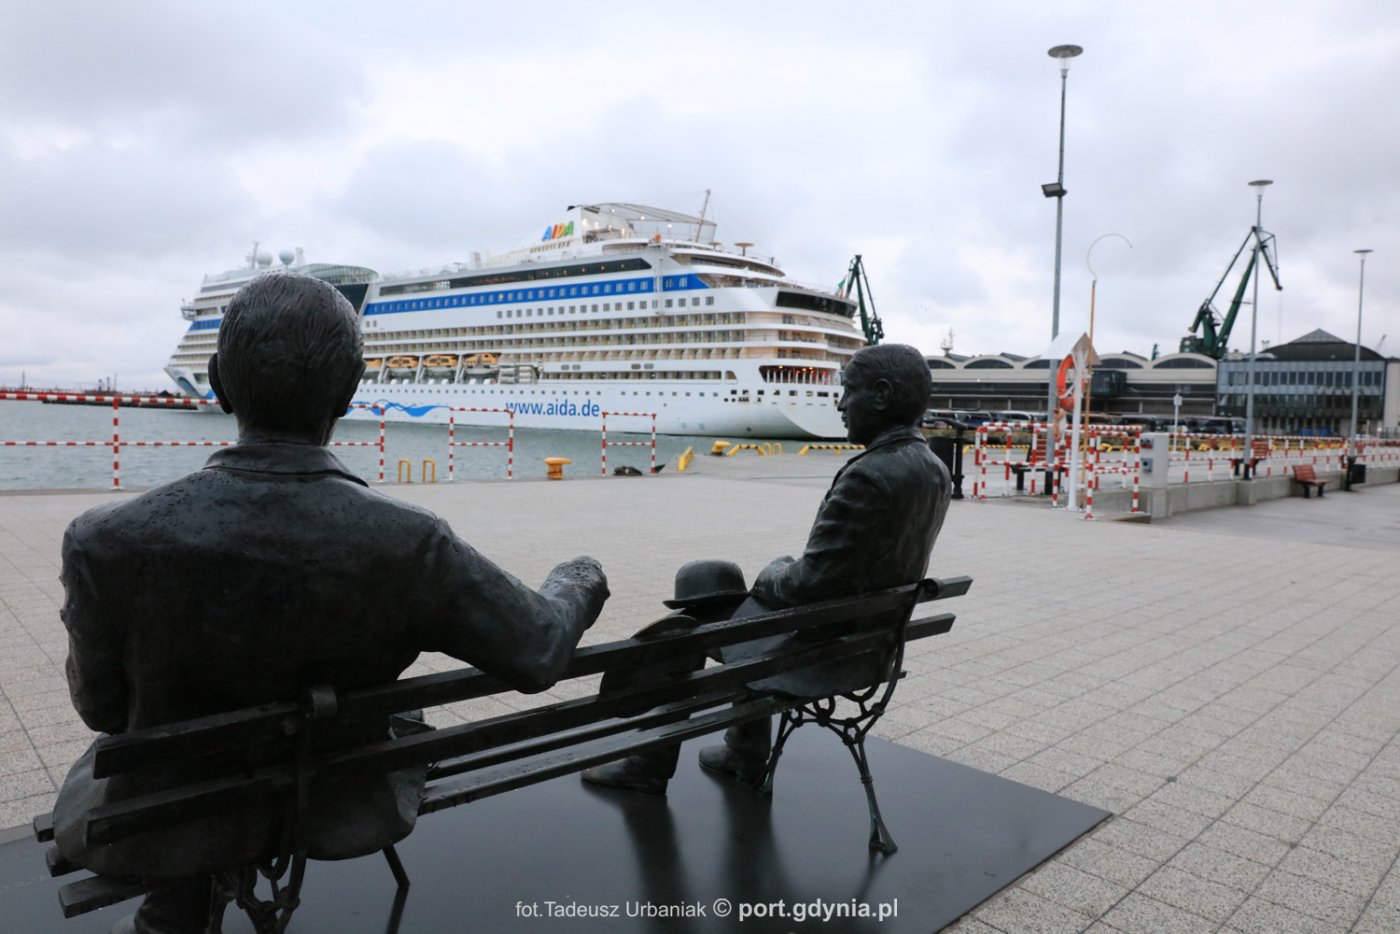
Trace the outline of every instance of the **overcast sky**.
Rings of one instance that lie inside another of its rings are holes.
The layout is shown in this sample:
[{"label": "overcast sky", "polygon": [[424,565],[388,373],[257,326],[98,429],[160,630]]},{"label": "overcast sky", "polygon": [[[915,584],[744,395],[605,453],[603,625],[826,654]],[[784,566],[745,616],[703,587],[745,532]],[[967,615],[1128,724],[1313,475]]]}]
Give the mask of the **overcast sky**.
[{"label": "overcast sky", "polygon": [[[178,311],[206,274],[238,267],[255,239],[271,252],[300,245],[309,260],[366,265],[385,273],[441,264],[531,241],[571,203],[629,200],[698,213],[707,188],[721,241],[751,241],[799,280],[836,286],[854,253],[863,253],[887,336],[936,354],[951,328],[956,353],[1039,353],[1050,340],[1055,204],[1039,191],[1056,173],[1060,80],[1047,48],[1067,42],[1085,47],[1068,74],[1061,330],[1087,331],[1091,277],[1085,254],[1100,236],[1091,254],[1098,279],[1095,343],[1101,351],[1172,352],[1255,220],[1254,178],[1274,179],[1263,200],[1264,227],[1277,235],[1283,292],[1261,291],[1259,340],[1289,340],[1319,326],[1350,340],[1356,331],[1359,247],[1367,247],[1364,344],[1400,355],[1400,6],[1390,0],[1129,3],[779,2],[489,4],[408,2],[73,3],[12,0],[0,15],[0,384],[87,385],[114,373],[125,388],[166,388],[162,367],[187,326]],[[1229,343],[1248,348],[1247,308]],[[1241,266],[1216,301],[1223,311]]]}]

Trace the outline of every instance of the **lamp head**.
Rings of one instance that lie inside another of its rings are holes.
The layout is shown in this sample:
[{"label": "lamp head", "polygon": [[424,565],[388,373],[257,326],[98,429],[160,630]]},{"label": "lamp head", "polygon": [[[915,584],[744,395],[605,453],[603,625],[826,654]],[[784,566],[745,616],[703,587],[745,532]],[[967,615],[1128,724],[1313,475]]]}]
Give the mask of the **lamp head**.
[{"label": "lamp head", "polygon": [[1062,75],[1068,72],[1069,60],[1082,54],[1084,49],[1078,45],[1068,44],[1054,46],[1048,50],[1048,56],[1059,60]]}]

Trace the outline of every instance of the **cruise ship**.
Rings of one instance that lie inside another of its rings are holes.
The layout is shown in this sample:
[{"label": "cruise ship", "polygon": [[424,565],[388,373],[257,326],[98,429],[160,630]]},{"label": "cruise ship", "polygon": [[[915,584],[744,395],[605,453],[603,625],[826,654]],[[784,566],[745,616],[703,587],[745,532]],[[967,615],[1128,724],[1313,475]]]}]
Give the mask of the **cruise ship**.
[{"label": "cruise ship", "polygon": [[[637,204],[602,203],[570,206],[524,246],[495,256],[472,255],[471,261],[396,275],[380,275],[364,267],[306,263],[299,249],[280,253],[281,267],[322,278],[342,291],[360,314],[367,368],[355,403],[384,410],[389,420],[503,426],[508,408],[518,428],[598,430],[606,412],[609,431],[650,431],[653,412],[658,433],[766,438],[837,438],[845,434],[837,409],[841,367],[866,340],[855,322],[856,304],[840,291],[798,283],[745,242],[721,245],[704,210],[697,216]],[[239,286],[276,266],[255,245],[246,268],[205,277],[196,298],[181,307],[190,326],[166,370],[185,394],[210,397],[207,369],[224,308]],[[380,418],[376,410],[361,408],[347,417]]]}]

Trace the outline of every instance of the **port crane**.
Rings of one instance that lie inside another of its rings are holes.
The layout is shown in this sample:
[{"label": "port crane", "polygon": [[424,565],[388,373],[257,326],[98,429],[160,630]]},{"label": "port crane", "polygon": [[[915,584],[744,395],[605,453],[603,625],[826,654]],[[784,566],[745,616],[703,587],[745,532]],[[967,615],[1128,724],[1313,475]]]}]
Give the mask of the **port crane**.
[{"label": "port crane", "polygon": [[875,309],[873,294],[869,285],[861,255],[857,254],[852,260],[846,276],[838,287],[838,294],[844,298],[848,297],[854,289],[862,329],[867,346],[877,345],[884,337],[883,325]]},{"label": "port crane", "polygon": [[[1242,303],[1251,275],[1255,273],[1256,257],[1262,256],[1277,290],[1282,290],[1276,266],[1269,250],[1275,239],[1274,235],[1263,231],[1257,225],[1252,227],[1212,292],[1201,305],[1186,337],[1181,340],[1180,351],[1200,353],[1219,359],[1223,358],[1227,351],[1229,337]],[[1214,301],[1236,263],[1250,243],[1257,243],[1258,250],[1252,249],[1242,277],[1223,318],[1214,308]]]}]

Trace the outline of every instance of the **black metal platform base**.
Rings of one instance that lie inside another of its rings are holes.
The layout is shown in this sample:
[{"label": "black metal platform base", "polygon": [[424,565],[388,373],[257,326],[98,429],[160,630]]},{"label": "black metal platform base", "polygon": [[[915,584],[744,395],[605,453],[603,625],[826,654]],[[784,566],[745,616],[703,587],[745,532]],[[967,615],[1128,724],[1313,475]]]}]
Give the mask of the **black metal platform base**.
[{"label": "black metal platform base", "polygon": [[[866,803],[851,758],[835,737],[810,727],[795,734],[785,753],[771,802],[702,771],[694,760],[699,743],[688,744],[666,798],[597,790],[571,776],[425,817],[398,849],[413,885],[396,905],[394,880],[380,858],[311,864],[291,932],[381,932],[397,919],[400,932],[649,932],[933,932],[946,926],[1099,823],[1106,812],[874,738],[867,744],[881,807],[900,850],[888,858],[869,852]],[[37,843],[24,839],[0,846],[0,931],[99,934],[136,907],[134,901],[64,922]],[[231,934],[250,930],[245,919],[230,910],[224,929]]]}]

